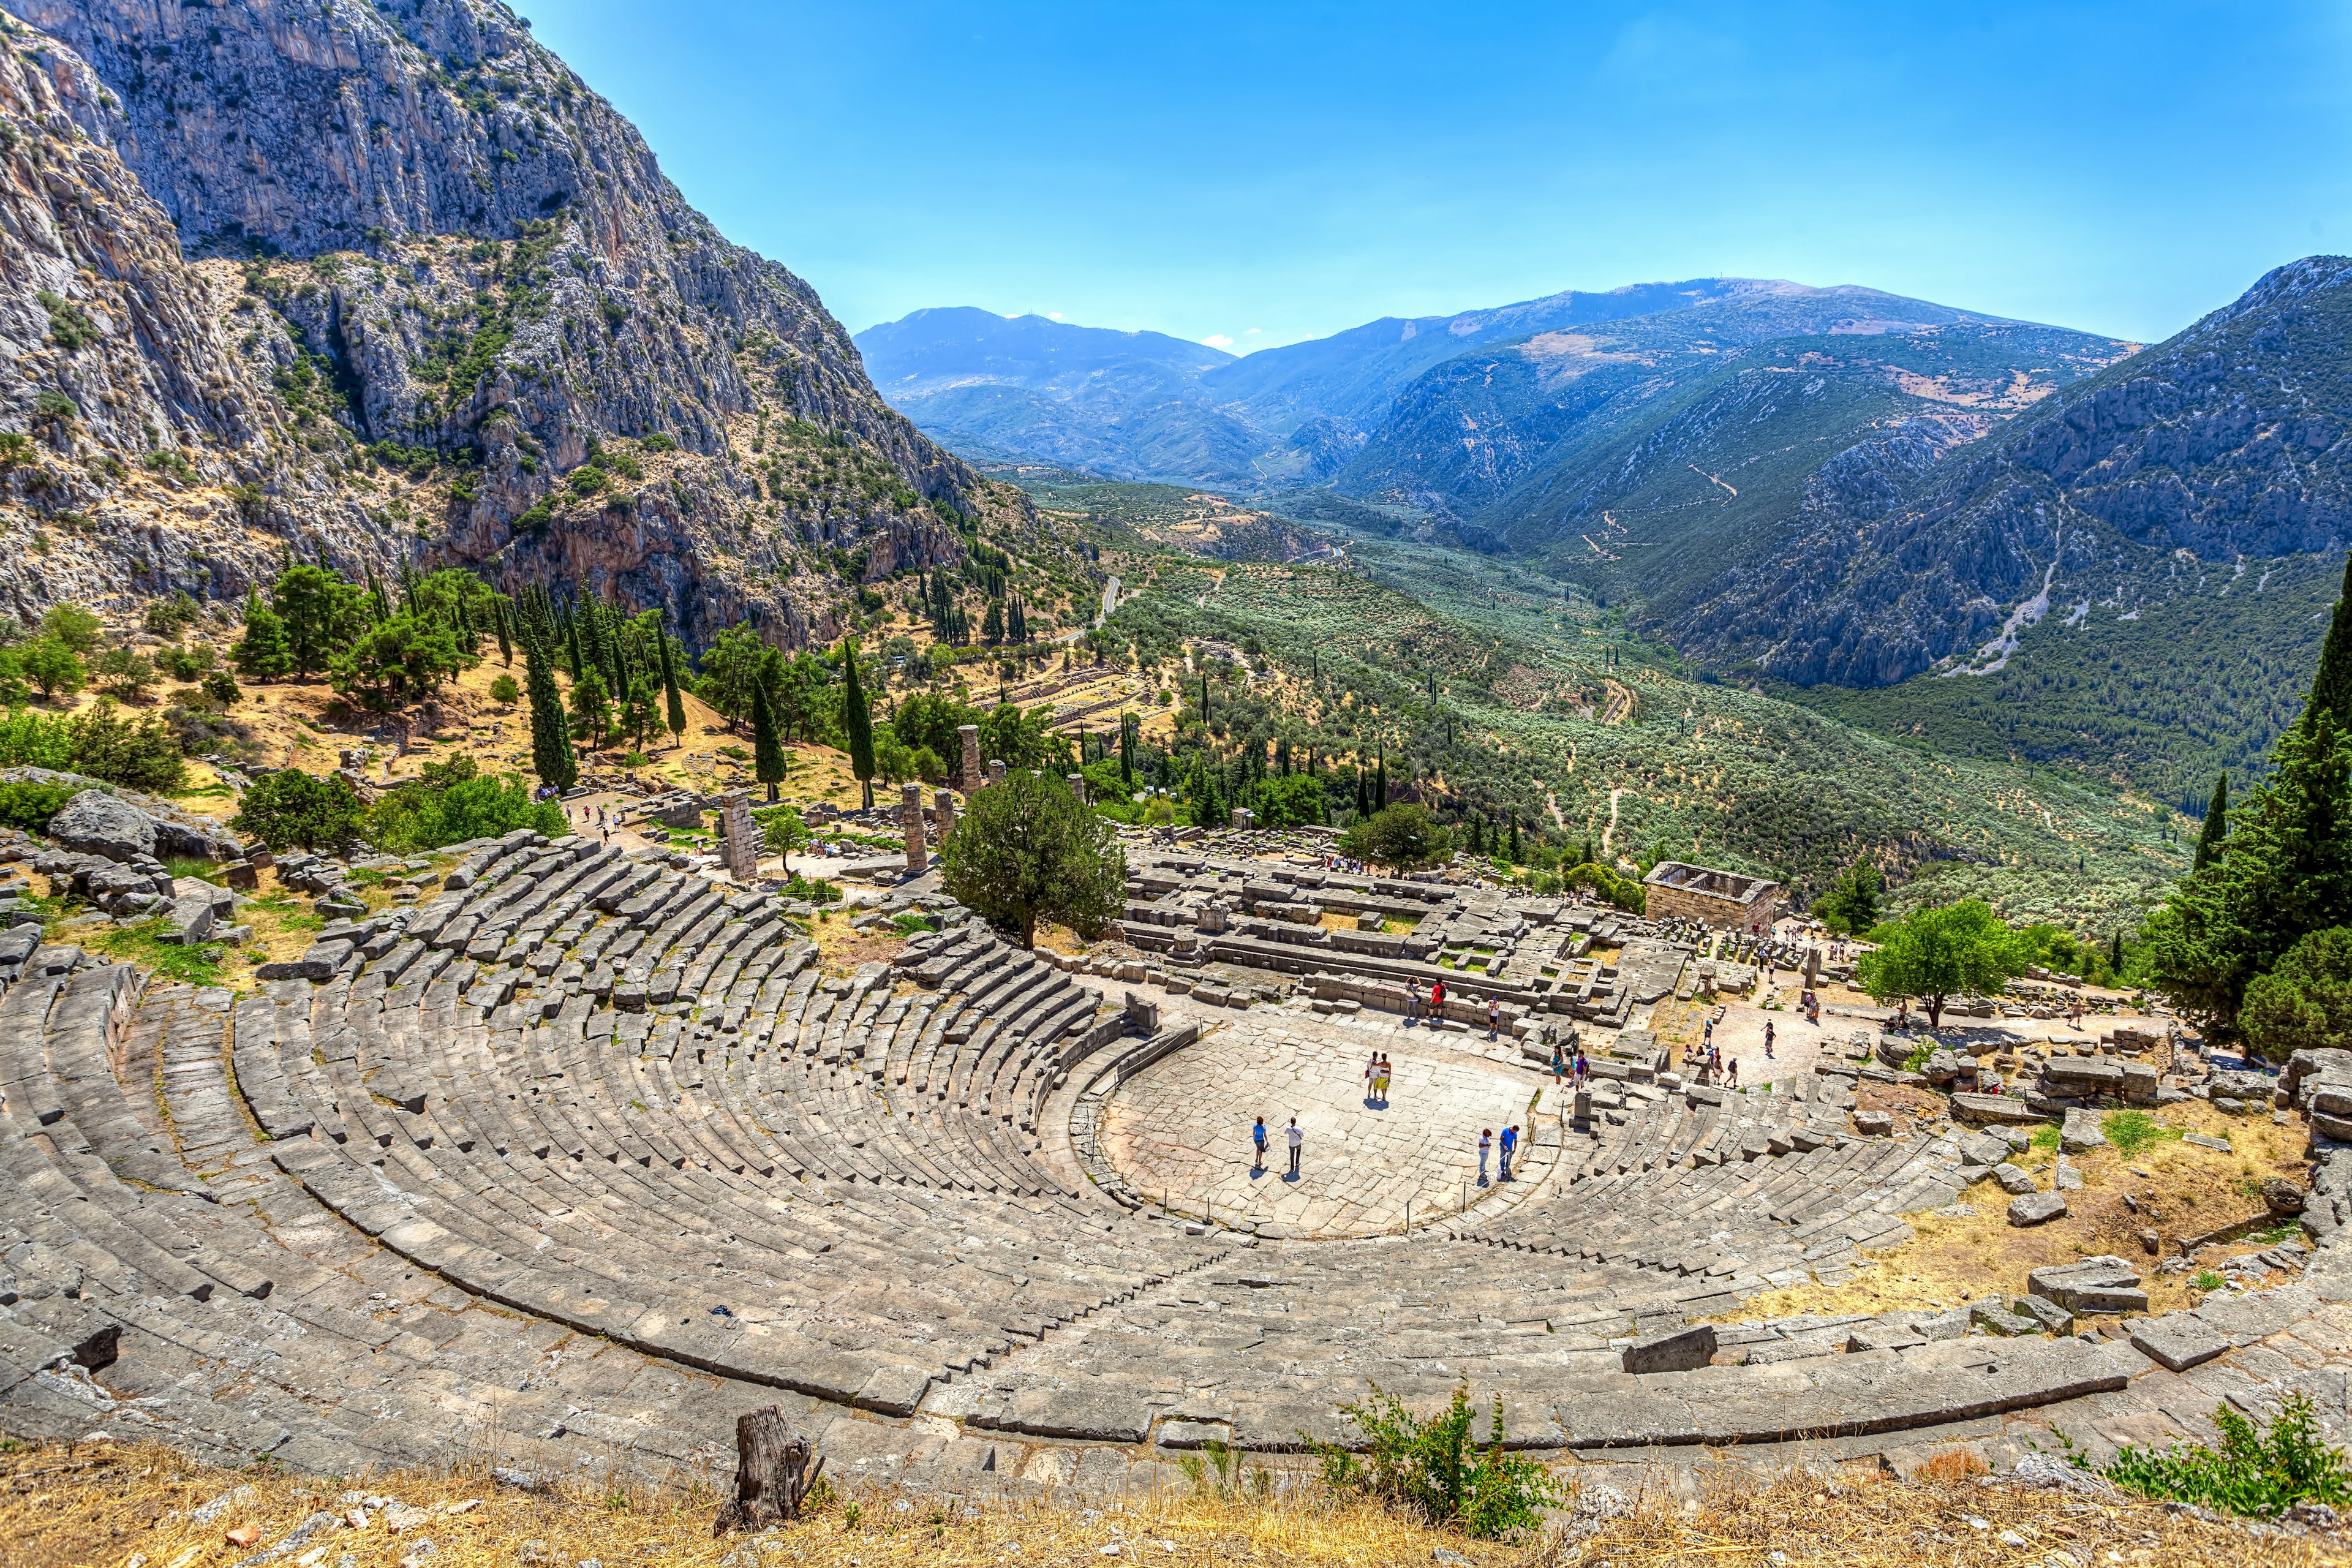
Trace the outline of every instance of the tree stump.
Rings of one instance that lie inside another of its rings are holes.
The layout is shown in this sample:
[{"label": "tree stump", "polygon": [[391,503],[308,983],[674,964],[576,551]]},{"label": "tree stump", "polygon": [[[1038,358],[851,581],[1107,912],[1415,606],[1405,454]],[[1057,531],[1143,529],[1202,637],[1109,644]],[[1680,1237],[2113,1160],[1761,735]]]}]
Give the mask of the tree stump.
[{"label": "tree stump", "polygon": [[756,1531],[799,1518],[804,1499],[823,1470],[823,1460],[814,1458],[813,1440],[794,1428],[778,1406],[770,1405],[740,1416],[737,1426],[739,1466],[735,1497],[721,1509],[714,1523],[714,1537],[737,1530]]}]

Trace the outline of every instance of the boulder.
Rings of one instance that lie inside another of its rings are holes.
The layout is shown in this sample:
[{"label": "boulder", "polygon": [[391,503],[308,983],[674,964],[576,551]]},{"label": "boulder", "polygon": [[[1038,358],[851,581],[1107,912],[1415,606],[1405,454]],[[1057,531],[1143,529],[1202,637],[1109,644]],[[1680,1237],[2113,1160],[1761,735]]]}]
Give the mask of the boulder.
[{"label": "boulder", "polygon": [[1709,1365],[1717,1348],[1717,1330],[1710,1324],[1698,1324],[1667,1330],[1643,1336],[1623,1348],[1621,1360],[1623,1372],[1634,1373],[1688,1371]]},{"label": "boulder", "polygon": [[2307,1206],[2308,1194],[2294,1183],[2281,1177],[2272,1177],[2263,1181],[2261,1188],[2262,1195],[2270,1213],[2282,1217],[2301,1215]]},{"label": "boulder", "polygon": [[1931,1052],[1922,1068],[1922,1075],[1932,1084],[1940,1086],[1951,1083],[1959,1076],[1959,1064],[1957,1056],[1951,1051],[1947,1049]]},{"label": "boulder", "polygon": [[2068,1214],[2068,1205],[2062,1194],[2051,1192],[2021,1195],[2013,1199],[2008,1209],[2009,1222],[2013,1226],[2023,1227],[2042,1224]]},{"label": "boulder", "polygon": [[155,821],[128,803],[102,790],[89,789],[76,795],[51,820],[48,836],[58,843],[79,853],[100,856],[119,863],[155,855],[157,846]]},{"label": "boulder", "polygon": [[1852,1117],[1856,1132],[1867,1136],[1886,1136],[1892,1133],[1894,1126],[1892,1114],[1884,1110],[1856,1110]]}]

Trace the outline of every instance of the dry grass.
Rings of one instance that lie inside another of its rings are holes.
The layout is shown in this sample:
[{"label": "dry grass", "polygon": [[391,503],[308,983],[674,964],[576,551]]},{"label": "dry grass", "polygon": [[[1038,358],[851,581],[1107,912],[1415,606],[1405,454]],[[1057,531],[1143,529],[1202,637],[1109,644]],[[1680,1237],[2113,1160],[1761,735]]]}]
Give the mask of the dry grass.
[{"label": "dry grass", "polygon": [[[328,1568],[394,1568],[405,1560],[433,1568],[567,1568],[590,1560],[612,1568],[888,1568],[1166,1563],[1176,1568],[1244,1563],[1363,1568],[1428,1563],[1443,1550],[1479,1565],[1851,1564],[1860,1568],[2067,1562],[2296,1568],[2352,1560],[2334,1540],[2261,1538],[2131,1501],[2105,1501],[1975,1483],[1980,1465],[1963,1448],[1931,1460],[1908,1482],[1861,1466],[1764,1473],[1729,1461],[1702,1467],[1693,1485],[1667,1486],[1666,1467],[1631,1497],[1595,1482],[1539,1541],[1473,1542],[1358,1504],[1336,1504],[1311,1483],[1245,1501],[1176,1493],[1112,1501],[1060,1492],[1048,1499],[974,1500],[877,1487],[828,1499],[804,1521],[754,1538],[711,1539],[719,1490],[706,1479],[655,1487],[583,1481],[538,1496],[499,1488],[474,1468],[331,1479],[201,1468],[161,1447],[29,1447],[0,1459],[0,1568],[223,1568],[265,1548],[317,1510],[343,1513],[345,1490],[395,1500],[430,1516],[398,1534],[373,1507],[362,1529],[341,1523],[279,1562],[302,1565],[314,1547]],[[252,1489],[205,1525],[191,1521],[192,1510],[242,1486]]]},{"label": "dry grass", "polygon": [[887,923],[862,932],[850,928],[851,912],[836,906],[820,906],[824,917],[809,922],[809,932],[817,948],[821,969],[829,975],[848,976],[867,963],[887,963],[905,950],[906,939]]},{"label": "dry grass", "polygon": [[[1930,1212],[1908,1215],[1916,1239],[1867,1256],[1878,1266],[1841,1287],[1801,1286],[1759,1294],[1718,1321],[1746,1321],[1800,1314],[1874,1313],[1905,1309],[1949,1307],[1987,1294],[2021,1294],[2032,1268],[2111,1253],[2141,1262],[2153,1312],[2192,1307],[2200,1297],[2189,1283],[2197,1270],[2159,1273],[2157,1263],[2178,1251],[2173,1242],[2264,1212],[2257,1184],[2267,1175],[2301,1176],[2295,1132],[2257,1118],[2230,1118],[2193,1100],[2148,1113],[2162,1127],[2228,1137],[2236,1146],[2227,1153],[2172,1139],[2127,1158],[2110,1146],[2066,1158],[2083,1175],[2084,1186],[2067,1194],[2070,1213],[2059,1220],[2031,1228],[2011,1227],[2005,1219],[2009,1195],[1988,1175],[1963,1194],[1974,1216],[1948,1216]],[[2263,1249],[2248,1241],[2210,1247],[2197,1256],[2200,1268]],[[2055,1150],[2032,1150],[2015,1158],[2048,1187]],[[2138,1239],[2145,1228],[2158,1231],[2162,1252],[2151,1257]]]}]

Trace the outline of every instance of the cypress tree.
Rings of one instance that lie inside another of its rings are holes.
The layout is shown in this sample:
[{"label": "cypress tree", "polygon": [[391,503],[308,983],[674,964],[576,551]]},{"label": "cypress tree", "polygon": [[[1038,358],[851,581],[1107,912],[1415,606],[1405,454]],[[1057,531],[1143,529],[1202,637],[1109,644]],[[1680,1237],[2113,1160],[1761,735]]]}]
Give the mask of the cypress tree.
[{"label": "cypress tree", "polygon": [[1135,724],[1133,716],[1122,714],[1120,721],[1119,760],[1122,783],[1131,790],[1134,783],[1135,746]]},{"label": "cypress tree", "polygon": [[1514,865],[1520,860],[1521,849],[1519,829],[1514,814],[1509,820],[1508,850],[1508,858]]},{"label": "cypress tree", "polygon": [[578,769],[559,691],[545,650],[535,637],[525,636],[526,684],[531,731],[534,771],[543,784],[560,791],[569,789],[577,782]]},{"label": "cypress tree", "polygon": [[686,727],[686,718],[668,637],[657,627],[656,632],[660,658],[660,671],[665,692],[667,726],[672,731],[675,744],[678,742]]},{"label": "cypress tree", "polygon": [[2343,589],[2335,606],[2302,721],[2309,723],[2313,715],[2324,711],[2333,720],[2339,732],[2352,730],[2352,556],[2347,556]]},{"label": "cypress tree", "polygon": [[1374,798],[1376,810],[1386,809],[1388,803],[1388,793],[1385,771],[1384,753],[1377,760],[1375,779]]},{"label": "cypress tree", "polygon": [[865,808],[870,810],[873,805],[872,780],[876,770],[870,710],[858,676],[855,639],[844,640],[845,686],[843,704],[843,724],[853,772],[862,786]]},{"label": "cypress tree", "polygon": [[492,608],[495,628],[502,666],[510,668],[512,661],[509,620],[506,602],[502,599],[492,599]]},{"label": "cypress tree", "polygon": [[1360,817],[1370,815],[1370,801],[1367,772],[1362,769],[1359,761],[1355,782],[1355,810]]},{"label": "cypress tree", "polygon": [[2110,957],[2110,968],[2119,978],[2124,965],[2124,943],[2122,931],[2118,928],[2112,935]]},{"label": "cypress tree", "polygon": [[575,682],[582,679],[588,666],[583,658],[580,634],[580,617],[574,613],[566,617],[566,644],[570,674]]},{"label": "cypress tree", "polygon": [[754,747],[755,779],[767,786],[769,802],[778,799],[778,786],[784,781],[787,772],[787,759],[779,739],[774,713],[763,681],[754,681],[751,691],[751,710]]},{"label": "cypress tree", "polygon": [[[2228,832],[2228,783],[2226,772],[2221,775],[2208,806],[2200,834],[2194,851],[2191,869],[2192,873],[2203,870],[2222,854]],[[2332,643],[2335,634],[2331,627],[2330,637]]]},{"label": "cypress tree", "polygon": [[478,647],[478,635],[472,624],[462,592],[457,601],[457,629],[460,649],[469,655],[475,652]]},{"label": "cypress tree", "polygon": [[1205,665],[1201,674],[1201,702],[1202,721],[1204,726],[1208,724],[1210,714],[1210,703],[1208,677]]}]

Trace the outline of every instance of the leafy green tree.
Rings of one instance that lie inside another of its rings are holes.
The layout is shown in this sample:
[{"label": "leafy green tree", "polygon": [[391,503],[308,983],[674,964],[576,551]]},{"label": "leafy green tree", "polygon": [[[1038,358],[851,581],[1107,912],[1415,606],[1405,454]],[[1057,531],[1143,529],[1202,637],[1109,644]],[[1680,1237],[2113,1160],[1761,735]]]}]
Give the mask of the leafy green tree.
[{"label": "leafy green tree", "polygon": [[460,647],[457,635],[449,626],[422,619],[405,609],[359,632],[331,658],[329,669],[336,691],[356,697],[369,709],[384,710],[429,695],[473,659]]},{"label": "leafy green tree", "polygon": [[494,679],[489,689],[489,694],[494,701],[507,705],[516,702],[520,697],[520,689],[510,674],[502,672]]},{"label": "leafy green tree", "polygon": [[2261,1055],[2282,1061],[2298,1049],[2352,1047],[2352,928],[2332,927],[2305,935],[2268,972],[2249,982],[2240,1011],[2240,1023],[2246,1038]]},{"label": "leafy green tree", "polygon": [[1351,826],[1342,839],[1343,850],[1348,856],[1402,872],[1445,863],[1454,853],[1454,835],[1435,819],[1427,807],[1416,803],[1405,803],[1378,810]]},{"label": "leafy green tree", "polygon": [[662,727],[658,689],[653,679],[643,671],[632,676],[627,698],[623,710],[623,728],[634,736],[640,752],[646,747],[651,735]]},{"label": "leafy green tree", "polygon": [[24,678],[47,700],[79,691],[87,682],[87,674],[81,658],[66,640],[46,632],[15,649]]},{"label": "leafy green tree", "polygon": [[564,717],[562,698],[553,674],[551,657],[542,637],[527,626],[524,645],[526,687],[531,728],[534,772],[543,785],[561,791],[571,789],[578,781],[578,765]]},{"label": "leafy green tree", "polygon": [[[1322,780],[1305,774],[1294,773],[1265,779],[1257,787],[1257,812],[1265,826],[1283,827],[1322,822],[1326,807],[1325,795]],[[1121,759],[1123,774],[1129,758],[1123,747]]]},{"label": "leafy green tree", "polygon": [[283,618],[262,600],[257,591],[249,591],[244,609],[245,631],[230,656],[236,668],[250,679],[266,680],[289,673],[293,667],[291,645]]},{"label": "leafy green tree", "polygon": [[215,669],[204,676],[201,686],[205,696],[224,709],[240,700],[241,691],[235,678],[226,671]]},{"label": "leafy green tree", "polygon": [[102,647],[89,660],[88,668],[101,689],[121,700],[135,700],[143,696],[159,677],[152,659],[126,647]]},{"label": "leafy green tree", "polygon": [[753,816],[760,827],[763,847],[767,853],[787,858],[808,842],[810,836],[805,821],[797,808],[788,804],[755,812]]},{"label": "leafy green tree", "polygon": [[257,778],[244,793],[239,812],[228,826],[242,836],[261,840],[276,851],[294,847],[341,853],[360,837],[363,813],[356,793],[339,774],[314,776],[297,769],[287,769]]},{"label": "leafy green tree", "polygon": [[1815,904],[1814,912],[1833,934],[1851,935],[1866,931],[1877,923],[1884,880],[1876,865],[1865,858],[1849,865]]},{"label": "leafy green tree", "polygon": [[1940,1027],[1940,1014],[1951,996],[1969,993],[1996,995],[2011,979],[2022,973],[2032,961],[2016,934],[1980,900],[1916,911],[1900,921],[1874,927],[1869,933],[1877,949],[1863,954],[1856,966],[1861,987],[1880,1002],[1901,996],[1918,997],[1927,1007],[1931,1029]]},{"label": "leafy green tree", "polygon": [[1023,768],[974,794],[942,850],[944,889],[1002,931],[1018,931],[1023,947],[1033,947],[1039,921],[1059,922],[1087,941],[1097,936],[1124,906],[1126,863],[1112,825],[1080,804],[1061,777]]},{"label": "leafy green tree", "polygon": [[611,727],[611,704],[603,672],[591,664],[573,684],[570,695],[574,733],[592,747],[600,743]]},{"label": "leafy green tree", "polygon": [[292,672],[303,679],[328,669],[335,654],[349,645],[373,622],[365,592],[317,565],[298,565],[285,571],[272,589],[271,605],[285,627]]},{"label": "leafy green tree", "polygon": [[751,716],[751,693],[761,680],[762,665],[770,650],[747,621],[723,629],[700,658],[697,693],[726,720],[732,731]]},{"label": "leafy green tree", "polygon": [[102,626],[97,616],[80,605],[67,600],[57,605],[45,614],[40,624],[42,632],[58,641],[77,654],[85,658],[98,648],[102,638]]},{"label": "leafy green tree", "polygon": [[787,777],[787,758],[779,738],[773,712],[764,683],[754,683],[751,697],[754,750],[754,773],[756,781],[767,786],[769,802],[776,801],[780,785]]},{"label": "leafy green tree", "polygon": [[873,730],[868,702],[861,686],[855,639],[845,639],[843,659],[845,674],[842,702],[843,724],[853,774],[861,784],[865,809],[873,807],[873,782],[876,773]]},{"label": "leafy green tree", "polygon": [[2222,853],[2228,832],[2228,776],[2225,772],[2219,777],[2206,814],[2194,852],[2191,868],[2192,873],[2204,870]]},{"label": "leafy green tree", "polygon": [[967,723],[979,724],[982,713],[947,696],[935,693],[916,693],[899,703],[887,727],[910,749],[927,748],[943,759],[959,759],[961,755],[960,726]]}]

